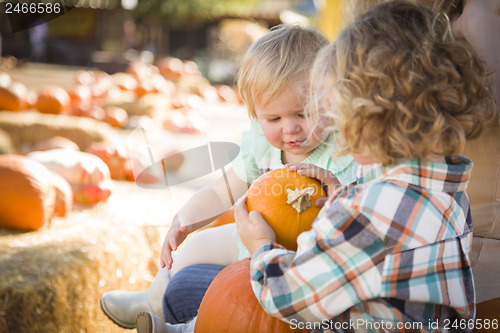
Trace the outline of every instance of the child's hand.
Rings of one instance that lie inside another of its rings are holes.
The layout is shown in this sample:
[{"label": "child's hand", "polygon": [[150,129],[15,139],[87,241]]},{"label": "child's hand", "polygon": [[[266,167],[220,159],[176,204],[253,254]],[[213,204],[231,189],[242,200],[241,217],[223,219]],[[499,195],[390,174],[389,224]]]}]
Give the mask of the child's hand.
[{"label": "child's hand", "polygon": [[179,245],[185,240],[187,236],[190,232],[187,226],[180,226],[180,222],[176,214],[169,230],[166,235],[163,244],[160,259],[160,263],[162,268],[166,266],[169,269],[171,269],[173,261],[171,253],[176,250]]},{"label": "child's hand", "polygon": [[[296,172],[300,175],[309,177],[314,178],[318,180],[324,184],[327,188],[327,195],[331,198],[335,198],[338,193],[340,193],[342,186],[335,175],[330,171],[313,164],[299,163],[293,164],[287,164],[286,167],[291,170]],[[328,198],[320,198],[315,201],[315,206],[320,207],[324,205]]]},{"label": "child's hand", "polygon": [[234,207],[235,214],[235,220],[238,232],[245,246],[252,255],[256,250],[264,245],[276,242],[276,237],[274,232],[270,226],[268,225],[259,212],[255,211],[247,212],[246,197],[244,197],[237,202]]}]

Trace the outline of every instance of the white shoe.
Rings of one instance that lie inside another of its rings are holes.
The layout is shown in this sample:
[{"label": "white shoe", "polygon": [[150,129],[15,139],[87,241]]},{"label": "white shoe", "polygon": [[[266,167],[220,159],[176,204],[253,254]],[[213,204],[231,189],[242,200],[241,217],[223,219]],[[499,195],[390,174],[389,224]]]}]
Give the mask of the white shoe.
[{"label": "white shoe", "polygon": [[194,331],[196,317],[188,323],[174,324],[165,323],[160,317],[152,313],[146,312],[141,312],[137,317],[136,321],[137,333],[193,333]]},{"label": "white shoe", "polygon": [[138,291],[134,292],[118,290],[108,292],[102,295],[101,300],[101,307],[104,313],[114,322],[118,325],[125,328],[134,328],[136,325],[136,319],[139,313],[144,312],[150,312],[158,316],[163,320],[164,316],[162,306],[163,296],[170,278],[170,274],[169,270],[165,268],[160,268],[147,291]]}]

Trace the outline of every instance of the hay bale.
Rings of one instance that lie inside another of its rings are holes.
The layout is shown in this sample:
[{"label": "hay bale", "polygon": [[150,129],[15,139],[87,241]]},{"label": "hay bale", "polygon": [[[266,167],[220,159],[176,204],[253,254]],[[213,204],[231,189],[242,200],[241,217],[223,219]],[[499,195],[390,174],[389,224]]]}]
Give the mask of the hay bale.
[{"label": "hay bale", "polygon": [[62,136],[75,142],[81,150],[85,150],[91,143],[109,140],[114,141],[117,135],[108,124],[90,118],[78,117],[66,115],[55,115],[43,114],[35,112],[16,112],[0,111],[0,129],[6,132],[10,136],[12,143],[17,150],[23,151],[41,141],[49,139],[55,136]]},{"label": "hay bale", "polygon": [[10,137],[6,132],[0,129],[0,154],[10,154],[14,153],[15,150]]},{"label": "hay bale", "polygon": [[115,325],[100,309],[100,297],[104,292],[117,289],[128,290],[143,290],[148,287],[157,271],[162,239],[167,230],[159,228],[153,224],[169,223],[179,206],[192,195],[192,190],[177,190],[175,197],[169,198],[165,191],[141,189],[133,183],[119,182],[109,200],[90,209],[77,208],[66,218],[55,218],[50,225],[45,226],[37,232],[23,233],[0,229],[0,332],[129,332]]},{"label": "hay bale", "polygon": [[156,116],[172,109],[172,102],[170,97],[164,94],[147,94],[141,97],[128,100],[111,100],[107,101],[107,105],[115,106],[122,108],[127,111],[129,116],[146,116],[152,118]]}]

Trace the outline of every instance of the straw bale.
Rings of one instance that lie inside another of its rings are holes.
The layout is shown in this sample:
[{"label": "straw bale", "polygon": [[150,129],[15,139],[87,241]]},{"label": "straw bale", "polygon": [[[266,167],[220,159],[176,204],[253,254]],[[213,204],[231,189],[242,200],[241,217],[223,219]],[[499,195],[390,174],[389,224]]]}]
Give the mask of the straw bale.
[{"label": "straw bale", "polygon": [[75,142],[81,150],[85,150],[91,143],[108,140],[113,142],[117,135],[108,124],[86,117],[78,117],[66,115],[57,115],[43,114],[35,112],[16,112],[0,111],[0,129],[8,133],[15,148],[22,151],[41,141],[49,139],[55,136],[61,136],[69,139]]},{"label": "straw bale", "polygon": [[14,153],[14,148],[12,144],[12,142],[9,135],[4,131],[0,129],[0,154],[9,154]]},{"label": "straw bale", "polygon": [[144,96],[130,100],[111,100],[107,101],[108,105],[116,106],[122,108],[128,112],[129,116],[146,116],[152,118],[156,116],[172,109],[172,102],[170,97],[164,94],[146,94]]},{"label": "straw bale", "polygon": [[[89,208],[78,207],[66,218],[54,218],[50,224],[35,232],[22,233],[0,229],[0,332],[130,332],[115,325],[100,309],[100,297],[106,291],[118,289],[134,291],[147,289],[157,271],[162,239],[176,210],[192,193],[192,189],[177,189],[174,196],[163,190],[143,189],[131,182],[116,182],[116,188],[108,201]],[[157,226],[163,224],[165,228]]]}]

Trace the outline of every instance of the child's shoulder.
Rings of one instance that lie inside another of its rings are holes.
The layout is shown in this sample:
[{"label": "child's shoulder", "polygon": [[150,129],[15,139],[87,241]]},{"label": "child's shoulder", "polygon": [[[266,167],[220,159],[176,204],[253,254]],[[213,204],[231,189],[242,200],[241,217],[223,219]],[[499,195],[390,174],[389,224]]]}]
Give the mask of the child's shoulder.
[{"label": "child's shoulder", "polygon": [[392,205],[400,202],[403,197],[406,193],[405,188],[400,185],[397,181],[389,180],[380,180],[359,184],[347,187],[339,196],[338,199],[342,204],[370,211],[380,205]]},{"label": "child's shoulder", "polygon": [[242,133],[242,137],[240,145],[240,149],[242,152],[254,155],[255,154],[263,154],[267,151],[272,147],[270,143],[266,140],[261,127],[259,123],[255,118],[251,122],[250,128]]}]

